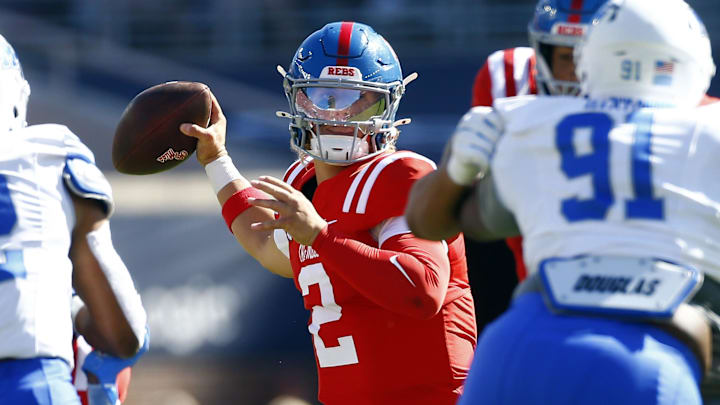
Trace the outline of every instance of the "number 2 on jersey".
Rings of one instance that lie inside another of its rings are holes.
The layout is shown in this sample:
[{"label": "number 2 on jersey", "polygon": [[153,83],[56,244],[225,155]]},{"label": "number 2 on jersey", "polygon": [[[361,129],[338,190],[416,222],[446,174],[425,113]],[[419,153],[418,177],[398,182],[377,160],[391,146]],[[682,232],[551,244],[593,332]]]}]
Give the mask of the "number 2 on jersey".
[{"label": "number 2 on jersey", "polygon": [[308,295],[310,286],[315,284],[319,287],[322,305],[317,305],[312,308],[311,323],[308,328],[312,335],[319,366],[324,367],[334,367],[359,363],[353,337],[349,335],[338,337],[338,346],[327,347],[319,335],[321,325],[341,319],[341,308],[335,301],[332,285],[321,263],[315,263],[301,268],[298,278],[298,282],[303,296]]},{"label": "number 2 on jersey", "polygon": [[[561,169],[570,180],[584,175],[592,175],[593,198],[581,199],[575,197],[564,199],[561,203],[561,210],[565,218],[570,222],[593,219],[600,220],[605,218],[609,209],[616,202],[610,179],[610,148],[609,135],[613,125],[611,117],[603,113],[581,113],[567,116],[556,126],[556,146],[561,155]],[[628,122],[635,124],[636,128],[631,149],[631,165],[630,169],[634,198],[625,201],[625,217],[629,219],[656,219],[660,220],[664,218],[664,201],[653,196],[650,158],[651,152],[651,135],[652,114],[641,112],[629,115]],[[573,142],[579,129],[589,130],[592,148],[592,153],[578,155]]]}]

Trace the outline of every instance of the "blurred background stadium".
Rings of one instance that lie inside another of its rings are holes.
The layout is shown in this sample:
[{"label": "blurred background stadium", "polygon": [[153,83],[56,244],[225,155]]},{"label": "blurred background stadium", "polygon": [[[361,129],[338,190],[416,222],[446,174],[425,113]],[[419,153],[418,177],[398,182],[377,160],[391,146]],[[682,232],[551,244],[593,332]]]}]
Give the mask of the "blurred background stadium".
[{"label": "blurred background stadium", "polygon": [[[195,159],[168,173],[138,177],[117,174],[111,166],[110,153],[114,127],[128,101],[146,87],[172,79],[207,82],[220,101],[229,120],[229,145],[237,166],[250,177],[265,174],[280,175],[294,157],[288,147],[287,121],[275,118],[274,111],[287,109],[276,65],[286,66],[299,43],[310,33],[330,21],[354,20],[370,24],[390,41],[403,64],[404,73],[419,72],[420,78],[409,86],[398,116],[411,116],[414,122],[403,130],[399,145],[437,159],[456,121],[470,105],[473,76],[492,50],[527,45],[526,25],[532,13],[535,0],[337,0],[333,2],[283,0],[0,0],[0,32],[15,46],[32,89],[29,111],[29,123],[59,122],[70,126],[94,151],[99,164],[113,184],[118,208],[113,220],[114,243],[131,270],[148,311],[152,335],[151,350],[135,368],[127,405],[264,404],[284,394],[315,403],[316,381],[310,336],[305,329],[308,315],[292,282],[267,273],[235,243],[225,227],[211,189]],[[720,55],[720,9],[716,0],[689,0],[708,27],[716,55]],[[720,95],[720,79],[715,79],[709,94]]]}]

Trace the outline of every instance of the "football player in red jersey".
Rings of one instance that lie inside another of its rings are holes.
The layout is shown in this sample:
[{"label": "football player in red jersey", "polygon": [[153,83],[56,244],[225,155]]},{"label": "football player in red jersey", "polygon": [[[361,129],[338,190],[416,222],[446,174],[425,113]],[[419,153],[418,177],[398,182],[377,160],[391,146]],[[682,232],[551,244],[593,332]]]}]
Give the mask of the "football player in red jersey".
[{"label": "football player in red jersey", "polygon": [[250,183],[236,170],[224,146],[226,121],[215,99],[209,129],[183,123],[181,131],[198,139],[197,155],[216,191],[226,222],[240,244],[268,270],[292,279],[302,295],[305,307],[311,312],[308,328],[313,340],[318,371],[320,402],[333,405],[397,404],[453,405],[461,392],[476,341],[476,330],[473,302],[468,282],[462,234],[438,243],[416,238],[402,216],[412,182],[435,169],[433,161],[409,151],[394,151],[399,125],[410,121],[394,119],[404,88],[416,75],[403,78],[398,58],[386,40],[367,25],[351,22],[330,23],[307,37],[297,50],[287,71],[279,67],[291,112],[277,114],[290,120],[291,147],[301,158],[289,167],[282,180],[266,176]]},{"label": "football player in red jersey", "polygon": [[[577,95],[579,91],[573,59],[573,49],[591,22],[592,15],[607,0],[540,0],[535,7],[535,13],[528,26],[529,38],[532,47],[519,47],[499,50],[491,54],[476,75],[472,91],[472,106],[492,106],[495,99],[529,94],[566,95]],[[522,236],[508,238],[505,242],[482,242],[466,239],[466,254],[477,312],[478,327],[479,331],[508,307],[513,287],[525,278],[526,274],[522,250]],[[515,274],[502,270],[515,267]],[[502,271],[487,271],[488,268]]]}]

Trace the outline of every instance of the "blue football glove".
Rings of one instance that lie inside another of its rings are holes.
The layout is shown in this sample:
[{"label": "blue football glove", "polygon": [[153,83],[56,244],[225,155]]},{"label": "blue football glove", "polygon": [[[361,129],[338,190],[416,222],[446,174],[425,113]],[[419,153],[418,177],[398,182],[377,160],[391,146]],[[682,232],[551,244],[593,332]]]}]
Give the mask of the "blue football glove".
[{"label": "blue football glove", "polygon": [[120,401],[116,384],[117,374],[125,368],[133,366],[138,360],[149,349],[149,332],[146,333],[143,345],[134,356],[124,359],[113,356],[94,350],[87,355],[82,367],[83,371],[98,378],[99,384],[88,383],[88,399],[90,405],[119,405]]}]

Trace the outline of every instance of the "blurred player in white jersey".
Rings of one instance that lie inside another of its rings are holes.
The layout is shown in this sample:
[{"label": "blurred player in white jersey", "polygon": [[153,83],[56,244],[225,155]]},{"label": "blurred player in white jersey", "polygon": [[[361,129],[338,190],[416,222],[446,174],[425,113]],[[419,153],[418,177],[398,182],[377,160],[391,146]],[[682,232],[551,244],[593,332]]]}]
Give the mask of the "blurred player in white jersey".
[{"label": "blurred player in white jersey", "polygon": [[[701,404],[699,383],[710,370],[712,359],[711,325],[719,309],[720,251],[720,183],[714,174],[720,170],[720,103],[698,107],[715,71],[706,30],[694,12],[681,0],[617,0],[607,3],[595,17],[597,21],[575,53],[584,98],[526,96],[495,101],[494,108],[475,107],[460,121],[440,170],[416,182],[406,214],[411,229],[420,236],[437,239],[462,229],[476,238],[496,238],[522,233],[525,239],[524,256],[530,277],[517,288],[511,308],[483,332],[460,404]],[[437,218],[423,219],[424,198],[433,198],[431,205]],[[472,194],[456,209],[465,189],[479,177]]]},{"label": "blurred player in white jersey", "polygon": [[[572,51],[592,21],[592,16],[606,0],[541,0],[536,4],[533,16],[528,25],[528,34],[531,47],[516,47],[493,52],[476,75],[472,90],[472,106],[492,106],[495,99],[531,94],[554,95],[577,95],[579,91]],[[466,237],[466,255],[471,286],[476,304],[476,312],[479,331],[508,307],[514,287],[525,278],[527,273],[522,256],[522,236],[515,236],[502,241],[481,242]],[[516,273],[509,272],[513,267]]]},{"label": "blurred player in white jersey", "polygon": [[71,380],[73,361],[73,328],[97,349],[87,355],[85,368],[93,374],[92,404],[116,404],[117,400],[113,395],[115,373],[137,359],[147,348],[146,315],[129,273],[113,248],[108,220],[113,208],[110,186],[95,164],[92,152],[65,126],[53,124],[25,126],[26,107],[30,91],[13,48],[0,35],[0,219],[0,404],[81,404]]}]

